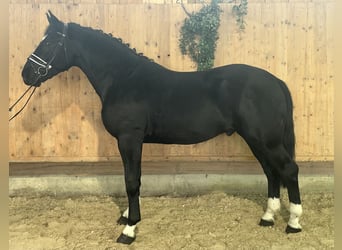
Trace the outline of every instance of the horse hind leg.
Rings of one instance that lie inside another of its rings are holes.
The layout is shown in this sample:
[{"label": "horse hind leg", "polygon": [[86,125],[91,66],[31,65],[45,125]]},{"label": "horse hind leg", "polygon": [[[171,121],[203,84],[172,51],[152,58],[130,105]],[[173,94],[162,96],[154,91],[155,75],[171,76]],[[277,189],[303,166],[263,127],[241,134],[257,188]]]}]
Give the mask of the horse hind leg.
[{"label": "horse hind leg", "polygon": [[274,224],[275,217],[276,213],[280,211],[280,198],[276,198],[276,197],[273,198],[269,197],[267,201],[267,208],[261,219],[259,223],[260,226],[273,226]]},{"label": "horse hind leg", "polygon": [[286,233],[296,233],[301,231],[303,229],[299,223],[299,219],[302,214],[302,208],[299,189],[298,180],[298,167],[294,160],[290,156],[286,150],[283,145],[279,145],[270,149],[269,147],[266,151],[266,157],[272,168],[275,171],[279,174],[280,179],[288,191],[289,200],[290,204],[290,218],[286,229]]},{"label": "horse hind leg", "polygon": [[268,170],[264,170],[265,173],[268,181],[268,195],[267,206],[266,210],[261,219],[259,223],[260,226],[274,226],[275,216],[280,210],[281,205],[280,204],[280,182],[278,176],[267,169]]},{"label": "horse hind leg", "polygon": [[271,170],[270,166],[267,162],[261,149],[263,147],[257,147],[249,143],[249,145],[254,155],[257,159],[261,165],[267,178],[268,186],[268,194],[267,207],[265,212],[261,218],[259,225],[262,226],[274,226],[275,217],[276,213],[280,211],[280,182],[279,177],[277,173]]},{"label": "horse hind leg", "polygon": [[302,227],[299,223],[299,219],[303,212],[301,202],[299,189],[298,178],[298,167],[296,163],[292,160],[292,161],[286,164],[285,163],[284,176],[284,183],[287,188],[290,202],[289,212],[290,210],[290,216],[286,230],[286,233],[297,233],[302,231]]}]

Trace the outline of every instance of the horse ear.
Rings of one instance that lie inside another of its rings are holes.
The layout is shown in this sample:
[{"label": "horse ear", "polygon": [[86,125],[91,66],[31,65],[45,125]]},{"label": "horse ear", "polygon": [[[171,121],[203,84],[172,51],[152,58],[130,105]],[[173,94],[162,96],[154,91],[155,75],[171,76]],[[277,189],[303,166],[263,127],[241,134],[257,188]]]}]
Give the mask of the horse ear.
[{"label": "horse ear", "polygon": [[58,23],[60,22],[56,16],[49,10],[48,11],[46,14],[48,20],[50,24],[54,23]]}]

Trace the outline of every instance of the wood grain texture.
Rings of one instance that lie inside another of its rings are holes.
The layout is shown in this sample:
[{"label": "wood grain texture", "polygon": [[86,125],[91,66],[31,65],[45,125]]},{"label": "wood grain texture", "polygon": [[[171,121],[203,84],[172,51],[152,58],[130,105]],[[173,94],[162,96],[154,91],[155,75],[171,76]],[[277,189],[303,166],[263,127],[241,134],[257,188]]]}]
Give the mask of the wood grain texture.
[{"label": "wood grain texture", "polygon": [[[334,103],[333,36],[332,26],[335,1],[287,0],[272,1],[250,0],[248,7],[247,24],[245,32],[239,32],[234,18],[231,14],[232,4],[222,4],[221,24],[215,62],[216,66],[234,63],[246,63],[268,70],[286,82],[293,96],[295,127],[297,146],[296,155],[297,161],[332,161],[334,157],[333,104]],[[21,70],[28,56],[38,44],[47,25],[45,13],[50,8],[61,20],[75,22],[111,33],[162,65],[173,70],[188,71],[196,68],[188,57],[181,55],[178,45],[179,30],[186,15],[179,4],[172,0],[134,0],[130,1],[110,0],[39,0],[33,1],[11,0],[9,7],[10,28],[9,75],[9,102],[13,103],[26,88],[21,79]],[[73,68],[44,83],[37,91],[24,112],[9,124],[9,159],[13,162],[41,162],[116,161],[120,159],[116,142],[105,130],[102,124],[100,114],[100,101],[84,74],[77,68]],[[229,137],[222,135],[201,144],[187,146],[144,144],[143,159],[147,161],[167,160],[224,161],[242,161],[254,159],[246,143],[237,135]],[[189,12],[198,10],[202,4],[189,4],[185,5]]]}]

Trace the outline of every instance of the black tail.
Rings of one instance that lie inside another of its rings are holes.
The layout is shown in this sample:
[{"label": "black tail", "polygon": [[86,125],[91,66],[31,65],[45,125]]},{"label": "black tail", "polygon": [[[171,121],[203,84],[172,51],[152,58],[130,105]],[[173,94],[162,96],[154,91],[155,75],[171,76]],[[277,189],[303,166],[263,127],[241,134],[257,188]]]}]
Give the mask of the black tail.
[{"label": "black tail", "polygon": [[287,103],[287,112],[285,122],[284,140],[283,143],[286,150],[289,154],[292,159],[296,158],[295,157],[295,136],[294,132],[293,111],[293,104],[291,95],[289,91],[289,90],[284,82],[280,81],[280,85],[284,93]]}]

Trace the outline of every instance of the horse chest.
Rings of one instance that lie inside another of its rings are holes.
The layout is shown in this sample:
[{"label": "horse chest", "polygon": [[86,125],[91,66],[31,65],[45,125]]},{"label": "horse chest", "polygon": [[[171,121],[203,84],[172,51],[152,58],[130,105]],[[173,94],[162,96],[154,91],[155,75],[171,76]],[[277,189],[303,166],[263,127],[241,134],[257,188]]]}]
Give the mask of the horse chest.
[{"label": "horse chest", "polygon": [[124,103],[118,103],[112,104],[104,103],[103,105],[101,114],[103,123],[106,129],[112,136],[117,137],[122,133],[130,133],[134,131],[144,131],[146,127],[146,115],[147,117],[146,111],[144,107],[141,103],[131,102],[126,102]]}]

